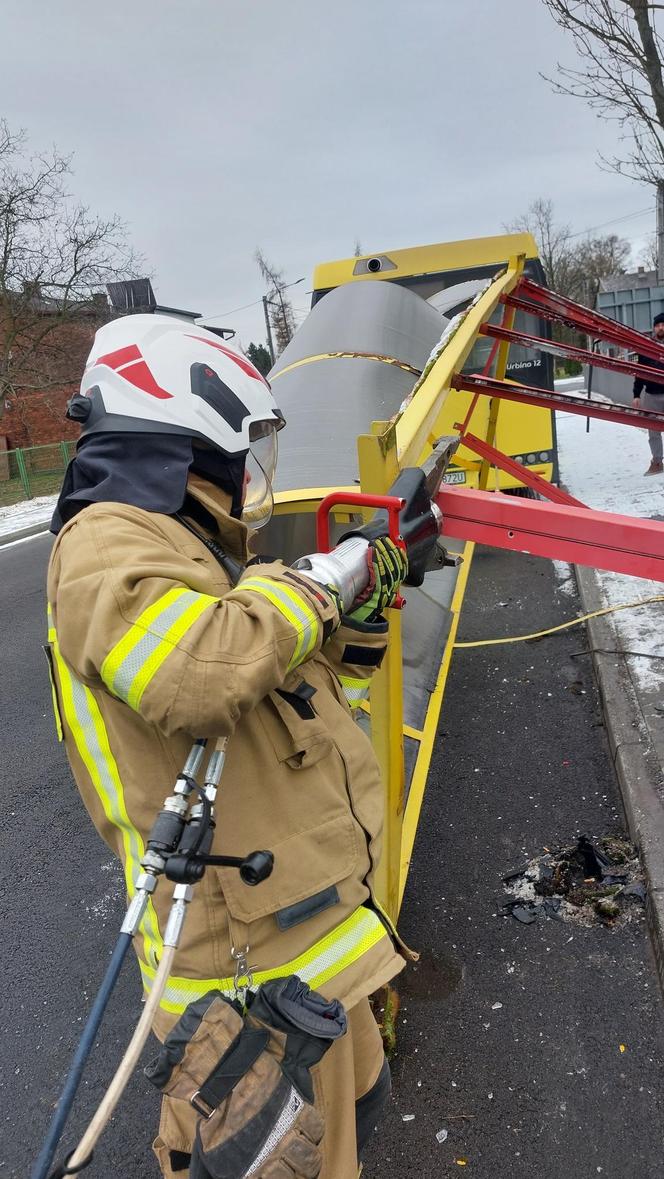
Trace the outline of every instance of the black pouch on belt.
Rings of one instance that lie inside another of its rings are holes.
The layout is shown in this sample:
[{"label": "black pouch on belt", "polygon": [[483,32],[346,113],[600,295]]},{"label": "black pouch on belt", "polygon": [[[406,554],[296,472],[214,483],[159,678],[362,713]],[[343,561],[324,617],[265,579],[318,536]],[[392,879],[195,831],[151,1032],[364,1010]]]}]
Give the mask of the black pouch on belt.
[{"label": "black pouch on belt", "polygon": [[346,1032],[346,1015],[339,1001],[327,1001],[294,975],[264,983],[254,995],[246,1016],[217,990],[190,1004],[167,1038],[158,1057],[144,1070],[150,1081],[170,1097],[189,1102],[200,1114],[189,1173],[191,1179],[317,1179],[322,1162],[319,1146],[324,1132],[323,1118],[315,1106],[310,1070],[322,1057],[333,1041]]}]

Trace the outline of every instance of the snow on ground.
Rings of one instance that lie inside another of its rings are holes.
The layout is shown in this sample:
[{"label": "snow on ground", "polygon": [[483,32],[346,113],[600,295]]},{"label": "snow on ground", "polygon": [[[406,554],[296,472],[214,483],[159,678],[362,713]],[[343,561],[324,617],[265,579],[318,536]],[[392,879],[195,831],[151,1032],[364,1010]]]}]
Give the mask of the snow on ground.
[{"label": "snow on ground", "polygon": [[572,596],[577,593],[576,579],[575,579],[571,565],[566,562],[558,560],[553,560],[552,563],[559,583],[557,587],[557,592],[566,594]]},{"label": "snow on ground", "polygon": [[[581,374],[566,378],[557,378],[554,383],[556,390],[560,390],[562,392],[573,392],[580,386],[584,386],[585,382],[585,377]],[[581,390],[585,392],[585,389]]]},{"label": "snow on ground", "polygon": [[58,496],[49,496],[36,498],[0,508],[0,536],[6,536],[25,528],[42,523],[47,526],[50,521]]},{"label": "snow on ground", "polygon": [[[561,483],[579,500],[592,508],[627,515],[664,519],[664,476],[643,477],[651,456],[645,430],[597,420],[590,421],[590,432],[586,434],[586,419],[576,415],[557,413],[557,425]],[[612,616],[623,650],[664,656],[664,602],[629,610],[617,612]],[[604,571],[597,572],[605,605],[620,605],[664,594],[664,587],[661,583]],[[664,660],[647,658],[629,658],[630,670],[637,685],[645,691],[660,691],[664,685]]]}]

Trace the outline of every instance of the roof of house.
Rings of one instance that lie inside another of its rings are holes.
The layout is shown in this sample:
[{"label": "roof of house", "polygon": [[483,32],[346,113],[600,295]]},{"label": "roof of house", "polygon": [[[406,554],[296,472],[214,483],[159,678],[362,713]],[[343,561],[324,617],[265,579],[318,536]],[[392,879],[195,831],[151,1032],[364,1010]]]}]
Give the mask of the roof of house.
[{"label": "roof of house", "polygon": [[606,292],[639,288],[651,288],[659,285],[656,270],[647,270],[641,268],[635,272],[619,274],[600,279],[599,291]]}]

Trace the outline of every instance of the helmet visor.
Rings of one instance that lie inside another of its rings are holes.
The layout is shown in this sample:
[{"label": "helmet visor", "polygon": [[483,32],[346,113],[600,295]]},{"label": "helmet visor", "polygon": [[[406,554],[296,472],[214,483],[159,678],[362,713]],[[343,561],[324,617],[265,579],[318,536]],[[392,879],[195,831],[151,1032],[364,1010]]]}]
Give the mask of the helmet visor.
[{"label": "helmet visor", "polygon": [[254,529],[259,529],[269,522],[272,515],[274,501],[272,487],[278,455],[277,428],[278,424],[274,421],[253,422],[250,427],[250,445],[245,464],[245,495],[243,503],[242,520]]}]

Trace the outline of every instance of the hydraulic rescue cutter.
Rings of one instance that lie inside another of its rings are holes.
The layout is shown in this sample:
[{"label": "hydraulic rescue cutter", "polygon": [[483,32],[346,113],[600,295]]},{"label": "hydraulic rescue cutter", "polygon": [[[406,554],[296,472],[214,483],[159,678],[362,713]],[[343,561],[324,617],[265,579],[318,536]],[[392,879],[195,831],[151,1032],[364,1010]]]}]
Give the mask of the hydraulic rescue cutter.
[{"label": "hydraulic rescue cutter", "polygon": [[[294,566],[321,584],[333,585],[338,589],[345,612],[366,587],[369,577],[367,551],[372,540],[389,535],[406,554],[409,563],[405,585],[422,586],[425,574],[448,565],[455,566],[461,561],[458,555],[450,556],[442,544],[443,516],[436,500],[451,459],[458,445],[458,437],[440,439],[435,445],[430,459],[424,468],[406,468],[398,476],[388,495],[378,496],[348,492],[331,493],[323,499],[317,513],[317,553],[296,560]],[[371,522],[350,532],[330,552],[330,517],[332,509],[340,506],[376,510]],[[404,599],[399,597],[395,603],[396,609],[404,606]]]}]

